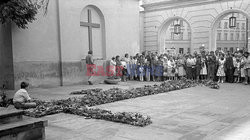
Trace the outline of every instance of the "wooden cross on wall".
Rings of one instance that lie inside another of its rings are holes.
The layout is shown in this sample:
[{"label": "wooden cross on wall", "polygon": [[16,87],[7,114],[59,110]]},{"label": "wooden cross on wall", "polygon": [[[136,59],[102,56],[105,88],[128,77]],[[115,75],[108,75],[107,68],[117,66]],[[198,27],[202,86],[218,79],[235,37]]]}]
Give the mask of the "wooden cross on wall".
[{"label": "wooden cross on wall", "polygon": [[93,45],[92,34],[92,28],[100,28],[100,24],[94,23],[92,23],[92,16],[91,11],[92,10],[88,9],[88,22],[80,22],[80,26],[88,27],[88,31],[89,45],[89,50],[93,50],[92,45]]}]

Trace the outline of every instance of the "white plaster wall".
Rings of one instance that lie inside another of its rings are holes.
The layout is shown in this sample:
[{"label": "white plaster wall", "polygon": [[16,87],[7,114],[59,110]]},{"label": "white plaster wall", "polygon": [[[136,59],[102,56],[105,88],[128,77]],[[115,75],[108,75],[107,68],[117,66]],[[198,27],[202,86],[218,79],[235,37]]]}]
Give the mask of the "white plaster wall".
[{"label": "white plaster wall", "polygon": [[[107,59],[115,55],[122,55],[126,52],[134,54],[140,51],[139,34],[139,13],[138,0],[110,0],[106,1],[94,0],[59,0],[60,18],[61,35],[62,53],[63,61],[79,61],[86,56],[87,52],[86,48],[82,47],[81,40],[82,37],[80,23],[80,16],[82,9],[88,5],[94,5],[98,7],[104,15],[106,28],[106,33]],[[37,20],[30,24],[27,30],[19,29],[13,24],[12,31],[14,62],[25,61],[58,61],[58,40],[56,0],[51,0],[49,6],[48,14],[44,17],[42,13],[38,13]]]},{"label": "white plaster wall", "polygon": [[18,29],[16,25],[12,24],[12,38],[13,52],[13,56],[14,62],[33,61],[43,61],[56,62],[59,60],[58,53],[59,55],[58,46],[58,41],[57,22],[57,18],[56,5],[55,7],[56,2],[55,0],[51,0],[49,5],[49,9],[47,15],[44,16],[43,12],[40,11],[36,17],[36,20],[31,23],[28,25],[28,29]]},{"label": "white plaster wall", "polygon": [[158,7],[162,9],[157,9],[157,6],[155,6],[148,10],[148,12],[146,8],[144,18],[145,22],[144,24],[145,28],[144,33],[144,40],[145,38],[144,47],[148,50],[158,50],[158,35],[159,29],[164,22],[169,18],[173,17],[178,16],[188,21],[191,26],[192,37],[191,38],[192,42],[191,47],[192,45],[191,51],[195,50],[201,46],[201,44],[205,44],[205,47],[210,50],[214,50],[216,48],[212,42],[213,37],[216,36],[212,32],[213,25],[217,19],[223,12],[228,11],[240,11],[250,16],[250,0],[236,0],[234,1],[225,1],[210,3],[195,5],[191,5],[184,7],[178,7],[173,9],[167,4],[165,9],[163,4]]},{"label": "white plaster wall", "polygon": [[106,1],[94,0],[76,0],[72,1],[66,0],[60,0],[60,21],[61,27],[62,47],[62,51],[63,61],[78,61],[83,58],[87,55],[87,50],[82,47],[81,40],[80,38],[84,38],[80,34],[81,30],[80,25],[80,14],[83,8],[89,5],[94,5],[100,9],[104,16],[105,21],[106,37],[106,54],[108,59],[116,55],[124,55],[126,51],[130,54],[134,54],[138,52],[140,47],[139,44],[139,9],[137,0],[110,0]]}]

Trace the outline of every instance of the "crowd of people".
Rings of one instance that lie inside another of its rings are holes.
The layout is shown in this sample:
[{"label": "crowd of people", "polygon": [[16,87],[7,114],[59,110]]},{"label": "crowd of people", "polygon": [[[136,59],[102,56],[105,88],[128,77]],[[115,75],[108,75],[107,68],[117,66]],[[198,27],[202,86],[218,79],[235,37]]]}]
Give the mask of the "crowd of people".
[{"label": "crowd of people", "polygon": [[122,81],[132,80],[145,81],[157,81],[174,80],[179,79],[183,77],[193,80],[211,80],[216,81],[220,83],[228,82],[229,83],[241,83],[248,84],[250,75],[250,57],[249,53],[242,50],[237,51],[233,53],[229,51],[225,52],[217,50],[215,51],[202,51],[199,53],[195,52],[192,54],[189,53],[185,54],[159,54],[156,52],[144,52],[140,55],[139,53],[134,56],[129,56],[129,54],[125,54],[124,57],[117,56],[112,58],[109,65],[114,66],[112,70],[114,74],[118,73],[119,69],[118,68],[122,67],[122,74],[117,76],[121,77]]}]

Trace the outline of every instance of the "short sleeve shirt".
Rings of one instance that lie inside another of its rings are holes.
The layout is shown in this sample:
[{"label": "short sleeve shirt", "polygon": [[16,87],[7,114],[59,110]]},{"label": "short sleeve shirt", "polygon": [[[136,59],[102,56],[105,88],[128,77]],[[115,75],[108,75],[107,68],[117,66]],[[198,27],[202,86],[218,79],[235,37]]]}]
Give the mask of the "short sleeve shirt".
[{"label": "short sleeve shirt", "polygon": [[18,90],[15,94],[13,98],[13,101],[14,103],[17,102],[23,103],[31,99],[29,96],[28,92],[26,91],[28,90],[23,89],[19,89],[21,90]]}]

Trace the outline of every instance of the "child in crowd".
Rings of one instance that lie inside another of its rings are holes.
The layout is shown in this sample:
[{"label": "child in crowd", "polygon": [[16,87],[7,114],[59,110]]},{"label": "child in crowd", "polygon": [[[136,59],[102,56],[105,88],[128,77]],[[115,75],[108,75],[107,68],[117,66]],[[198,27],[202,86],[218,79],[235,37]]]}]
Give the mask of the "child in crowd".
[{"label": "child in crowd", "polygon": [[236,60],[235,65],[234,78],[235,76],[234,81],[235,83],[239,83],[240,81],[240,59],[238,58],[236,58],[235,62]]},{"label": "child in crowd", "polygon": [[139,79],[140,81],[144,81],[144,61],[145,63],[144,57],[145,56],[141,55],[138,60],[137,63],[138,69]]}]

